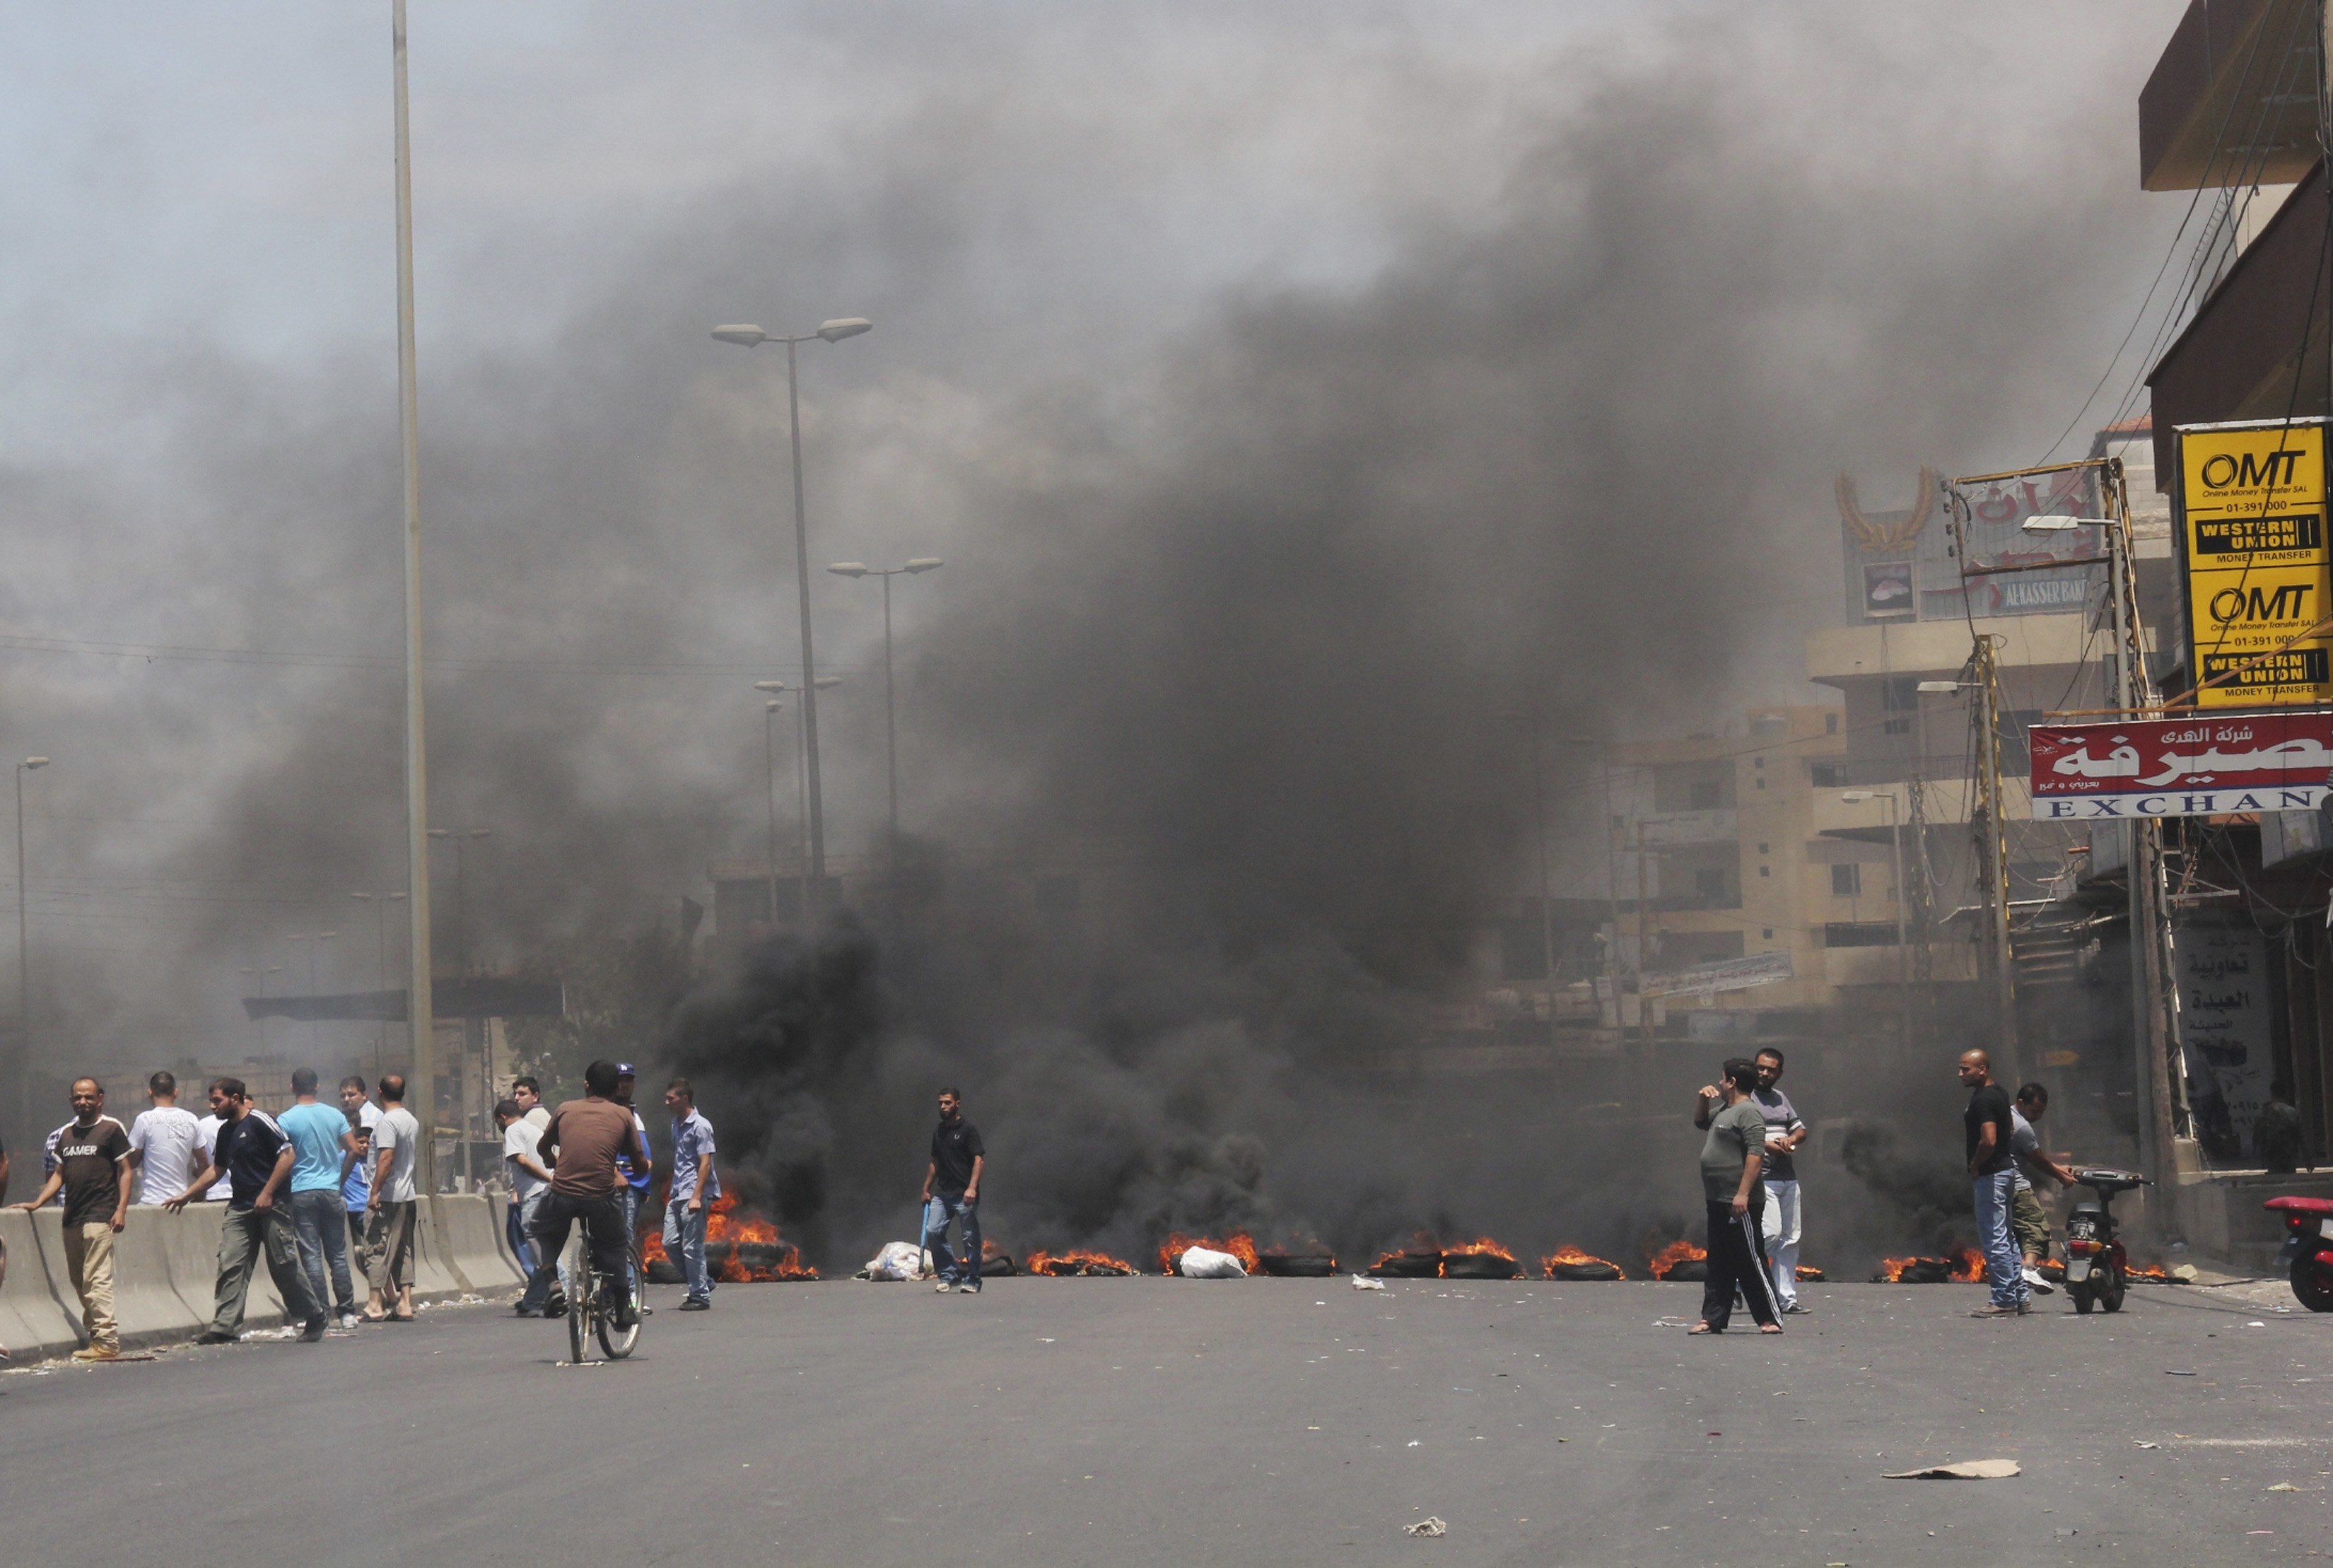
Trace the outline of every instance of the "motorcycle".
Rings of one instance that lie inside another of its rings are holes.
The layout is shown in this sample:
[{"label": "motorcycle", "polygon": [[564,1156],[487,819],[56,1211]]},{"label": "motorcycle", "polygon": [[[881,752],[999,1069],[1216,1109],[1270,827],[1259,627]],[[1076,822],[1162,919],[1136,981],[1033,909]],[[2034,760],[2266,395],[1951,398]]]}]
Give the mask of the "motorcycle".
[{"label": "motorcycle", "polygon": [[2123,1307],[2128,1281],[2128,1258],[2117,1232],[2110,1202],[2114,1195],[2149,1184],[2148,1179],[2133,1172],[2107,1169],[2084,1169],[2074,1172],[2080,1185],[2093,1189],[2098,1197],[2076,1201],[2067,1222],[2065,1286],[2078,1313],[2088,1314],[2097,1307],[2114,1313]]},{"label": "motorcycle", "polygon": [[2286,1269],[2295,1297],[2310,1312],[2333,1312],[2333,1200],[2297,1197],[2280,1197],[2265,1201],[2263,1207],[2283,1218],[2287,1236],[2278,1255],[2278,1263]]}]

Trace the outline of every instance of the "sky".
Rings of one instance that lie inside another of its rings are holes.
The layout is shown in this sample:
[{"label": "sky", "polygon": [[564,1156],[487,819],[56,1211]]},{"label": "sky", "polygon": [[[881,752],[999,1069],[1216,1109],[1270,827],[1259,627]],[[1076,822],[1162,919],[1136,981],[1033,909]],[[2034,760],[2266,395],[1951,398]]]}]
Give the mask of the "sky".
[{"label": "sky", "polygon": [[[1491,807],[1433,768],[1348,802],[1349,753],[1291,767],[1248,735],[1202,780],[1141,751],[1125,720],[1157,714],[1178,759],[1234,731],[1176,717],[1202,697],[1294,724],[1314,712],[1457,767],[1446,693],[1403,676],[1434,658],[1479,708],[1508,664],[1574,670],[1603,729],[1721,722],[1744,702],[1808,696],[1792,661],[1810,617],[1836,613],[1829,474],[1856,472],[1868,505],[1897,505],[1922,460],[1963,472],[2038,456],[2105,369],[2184,204],[2136,191],[2136,94],[2179,5],[1539,4],[465,5],[415,0],[409,23],[435,810],[495,832],[465,871],[483,952],[505,960],[598,909],[669,909],[715,862],[759,854],[762,675],[795,678],[781,365],[705,337],[730,320],[782,330],[866,314],[875,332],[802,358],[813,558],[950,560],[898,590],[911,826],[967,842],[1101,798],[1159,845],[1215,819],[1222,779],[1339,826],[1285,871],[1309,888],[1339,841],[1434,797]],[[1,734],[56,763],[26,782],[39,1034],[49,1048],[120,1066],[256,1045],[234,1003],[248,967],[294,989],[324,928],[320,988],[372,985],[379,949],[349,892],[402,885],[396,775],[399,615],[388,5],[14,7],[0,22],[0,359]],[[878,590],[821,577],[817,630],[845,685],[822,713],[837,846],[863,851],[880,822]],[[1299,712],[1235,678],[1163,679],[1233,647],[1307,694]],[[1243,572],[1239,532],[1194,519],[1300,518]],[[1235,876],[1208,897],[1313,919]],[[1430,613],[1384,620],[1390,583],[1415,583]],[[1696,630],[1652,637],[1649,606],[1675,602]],[[1628,522],[1684,519],[1675,544],[1635,538]]]}]

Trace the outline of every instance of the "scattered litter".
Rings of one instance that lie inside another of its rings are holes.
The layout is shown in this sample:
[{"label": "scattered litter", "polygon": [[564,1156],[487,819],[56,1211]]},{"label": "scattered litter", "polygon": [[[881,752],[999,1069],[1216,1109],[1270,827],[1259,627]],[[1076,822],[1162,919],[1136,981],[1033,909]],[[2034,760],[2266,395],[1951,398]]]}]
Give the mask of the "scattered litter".
[{"label": "scattered litter", "polygon": [[1240,1259],[1234,1255],[1202,1246],[1191,1246],[1185,1249],[1177,1261],[1177,1272],[1185,1277],[1196,1279],[1215,1278],[1245,1278],[1248,1272]]},{"label": "scattered litter", "polygon": [[1908,1478],[1973,1479],[2013,1477],[2021,1474],[2021,1467],[2017,1461],[2010,1459],[1982,1459],[1930,1467],[1900,1472],[1886,1473],[1882,1478]]},{"label": "scattered litter", "polygon": [[2194,1264],[2182,1264],[2170,1270],[2172,1276],[2184,1282],[2192,1283],[2199,1277],[2199,1272]]},{"label": "scattered litter", "polygon": [[245,1331],[238,1337],[241,1342],[253,1342],[265,1341],[287,1341],[296,1338],[301,1331],[289,1325],[278,1329]]},{"label": "scattered litter", "polygon": [[895,1242],[885,1245],[853,1277],[864,1281],[915,1281],[924,1277],[923,1263],[926,1255],[915,1244]]},{"label": "scattered litter", "polygon": [[2248,1322],[2247,1326],[2251,1328],[2263,1328],[2266,1326],[2263,1321],[2255,1320]]},{"label": "scattered litter", "polygon": [[2297,1493],[2302,1489],[2290,1483],[2280,1482],[2271,1486],[2266,1489],[2271,1492],[2276,1492]]},{"label": "scattered litter", "polygon": [[1355,1274],[1351,1278],[1352,1287],[1358,1291],[1383,1291],[1387,1288],[1382,1280],[1367,1277]]},{"label": "scattered litter", "polygon": [[610,1363],[600,1361],[561,1361],[553,1363],[557,1367],[562,1369],[581,1367],[586,1369],[605,1365]]},{"label": "scattered litter", "polygon": [[2142,1449],[2158,1449],[2163,1446],[2159,1443],[2153,1441],[2138,1441],[2136,1446]]},{"label": "scattered litter", "polygon": [[2166,1370],[2166,1375],[2192,1377],[2197,1375],[2194,1371],[2183,1370]]},{"label": "scattered litter", "polygon": [[1422,1446],[1421,1440],[1412,1439],[1406,1446],[1412,1448],[1418,1448]]},{"label": "scattered litter", "polygon": [[1423,1520],[1405,1526],[1406,1533],[1418,1537],[1440,1537],[1447,1534],[1447,1526],[1445,1521],[1437,1516],[1429,1516]]},{"label": "scattered litter", "polygon": [[2247,1536],[2271,1535],[2275,1534],[2274,1530],[2263,1529],[2246,1531]]}]

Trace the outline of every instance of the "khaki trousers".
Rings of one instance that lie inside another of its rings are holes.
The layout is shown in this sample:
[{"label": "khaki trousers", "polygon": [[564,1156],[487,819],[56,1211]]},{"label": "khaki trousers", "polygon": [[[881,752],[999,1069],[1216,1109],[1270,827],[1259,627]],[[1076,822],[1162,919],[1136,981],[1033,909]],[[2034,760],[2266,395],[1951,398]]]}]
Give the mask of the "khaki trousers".
[{"label": "khaki trousers", "polygon": [[69,1274],[82,1303],[83,1328],[91,1347],[118,1351],[120,1347],[119,1329],[114,1315],[114,1265],[115,1235],[110,1223],[102,1221],[65,1227],[62,1236]]}]

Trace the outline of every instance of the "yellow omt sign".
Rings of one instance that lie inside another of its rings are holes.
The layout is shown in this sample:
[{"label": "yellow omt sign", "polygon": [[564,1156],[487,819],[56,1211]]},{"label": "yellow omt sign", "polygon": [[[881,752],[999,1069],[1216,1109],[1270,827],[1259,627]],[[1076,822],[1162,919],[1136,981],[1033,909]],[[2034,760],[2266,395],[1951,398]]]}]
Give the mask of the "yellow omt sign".
[{"label": "yellow omt sign", "polygon": [[2324,425],[2274,421],[2258,424],[2183,427],[2178,429],[2182,473],[2181,542],[2193,671],[2201,708],[2313,706],[2333,702],[2333,558],[2328,551]]}]

